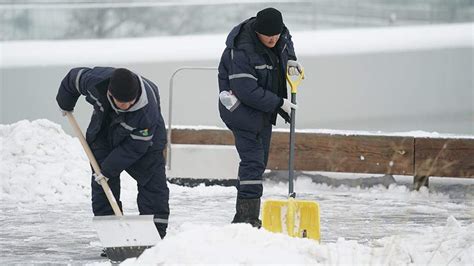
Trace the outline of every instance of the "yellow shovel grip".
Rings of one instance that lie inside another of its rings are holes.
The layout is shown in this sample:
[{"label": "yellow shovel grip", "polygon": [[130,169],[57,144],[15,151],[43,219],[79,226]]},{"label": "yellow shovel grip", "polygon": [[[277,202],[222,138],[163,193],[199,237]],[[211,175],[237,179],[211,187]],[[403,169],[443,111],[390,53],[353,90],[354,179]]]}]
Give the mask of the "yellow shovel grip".
[{"label": "yellow shovel grip", "polygon": [[304,78],[304,70],[305,69],[301,68],[301,73],[299,73],[299,74],[295,80],[294,81],[288,73],[288,71],[286,71],[286,78],[291,88],[291,93],[297,93],[297,88],[301,82]]}]

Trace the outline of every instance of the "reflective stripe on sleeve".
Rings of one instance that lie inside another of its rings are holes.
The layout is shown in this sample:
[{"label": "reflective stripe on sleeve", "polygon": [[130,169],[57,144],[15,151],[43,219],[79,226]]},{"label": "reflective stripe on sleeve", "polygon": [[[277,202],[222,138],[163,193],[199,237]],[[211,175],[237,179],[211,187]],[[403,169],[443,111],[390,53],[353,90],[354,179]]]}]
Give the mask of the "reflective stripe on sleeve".
[{"label": "reflective stripe on sleeve", "polygon": [[96,103],[98,105],[100,109],[100,111],[104,112],[104,109],[102,105],[98,99],[99,98],[94,97],[93,95],[89,90],[88,92],[90,96]]},{"label": "reflective stripe on sleeve", "polygon": [[259,80],[257,78],[250,74],[246,73],[241,73],[237,74],[229,75],[229,80],[239,78],[250,78],[255,80]]},{"label": "reflective stripe on sleeve", "polygon": [[269,70],[273,69],[273,66],[268,65],[264,64],[265,65],[261,65],[255,66],[255,69],[271,69]]},{"label": "reflective stripe on sleeve", "polygon": [[81,92],[79,88],[80,84],[80,78],[84,69],[83,69],[79,70],[79,71],[76,77],[75,84],[76,89],[79,93],[80,95],[81,93]]}]

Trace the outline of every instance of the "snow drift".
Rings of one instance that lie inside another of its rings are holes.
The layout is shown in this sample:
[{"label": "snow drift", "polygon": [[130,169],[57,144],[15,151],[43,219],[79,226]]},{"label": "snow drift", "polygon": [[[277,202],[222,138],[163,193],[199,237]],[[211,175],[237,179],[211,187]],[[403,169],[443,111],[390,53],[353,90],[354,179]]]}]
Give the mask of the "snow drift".
[{"label": "snow drift", "polygon": [[370,246],[362,245],[353,240],[339,238],[336,243],[320,244],[308,239],[291,238],[286,236],[252,228],[248,225],[227,225],[222,227],[205,225],[183,224],[178,235],[171,236],[145,252],[137,259],[125,260],[124,265],[143,264],[157,264],[161,265],[184,264],[220,264],[251,265],[258,264],[307,265],[418,265],[472,265],[474,250],[474,223],[463,228],[452,216],[447,219],[447,226],[434,228],[428,227],[425,234],[393,236],[379,240],[377,246]]},{"label": "snow drift", "polygon": [[64,201],[68,202],[89,200],[90,192],[90,179],[85,177],[90,176],[90,169],[86,157],[78,140],[64,133],[60,126],[48,120],[40,119],[32,122],[25,120],[9,125],[0,125],[1,151],[2,166],[0,171],[2,183],[2,194],[4,200],[17,200],[21,202],[49,202]]}]

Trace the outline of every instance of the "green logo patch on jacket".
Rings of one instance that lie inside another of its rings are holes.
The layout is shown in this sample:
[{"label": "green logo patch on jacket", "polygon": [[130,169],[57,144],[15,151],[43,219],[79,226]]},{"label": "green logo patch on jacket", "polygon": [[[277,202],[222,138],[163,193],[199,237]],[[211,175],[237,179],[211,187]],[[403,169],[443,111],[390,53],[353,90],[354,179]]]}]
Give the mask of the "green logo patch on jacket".
[{"label": "green logo patch on jacket", "polygon": [[148,129],[142,129],[144,130],[140,130],[139,132],[142,136],[147,137],[145,136],[149,136],[149,132]]}]

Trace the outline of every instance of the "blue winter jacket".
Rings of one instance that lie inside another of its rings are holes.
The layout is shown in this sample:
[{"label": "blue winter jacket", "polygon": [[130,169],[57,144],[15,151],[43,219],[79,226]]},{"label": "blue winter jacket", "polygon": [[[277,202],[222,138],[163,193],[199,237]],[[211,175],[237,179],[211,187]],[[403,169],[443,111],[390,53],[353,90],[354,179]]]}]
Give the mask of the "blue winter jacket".
[{"label": "blue winter jacket", "polygon": [[69,111],[73,110],[80,95],[84,95],[86,99],[94,108],[92,116],[86,135],[87,143],[92,144],[99,136],[105,136],[99,140],[105,139],[107,146],[111,148],[111,152],[101,164],[101,170],[106,177],[115,177],[138,160],[148,151],[165,148],[166,142],[166,131],[160,108],[160,100],[157,86],[150,81],[138,75],[141,88],[137,102],[129,110],[120,110],[113,104],[113,100],[107,94],[108,83],[115,68],[103,67],[92,68],[81,67],[70,70],[61,83],[56,99],[61,109]]},{"label": "blue winter jacket", "polygon": [[[284,98],[287,98],[285,75],[288,59],[296,60],[296,58],[290,33],[285,26],[274,49],[278,55],[278,63],[269,56],[270,50],[263,45],[257,38],[254,28],[255,18],[250,18],[233,28],[226,40],[226,47],[221,58],[218,71],[219,91],[231,91],[240,100],[240,105],[229,110],[219,101],[219,109],[221,118],[230,129],[235,128],[255,132],[259,132],[265,124],[275,124],[277,112],[288,121],[289,117],[280,107]],[[283,83],[279,88],[275,88],[275,73],[280,73]]]}]

